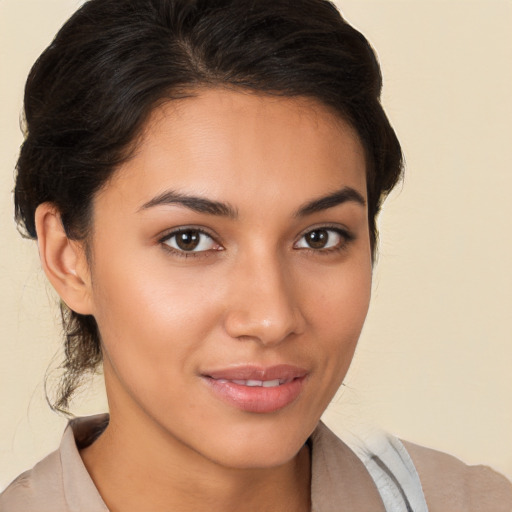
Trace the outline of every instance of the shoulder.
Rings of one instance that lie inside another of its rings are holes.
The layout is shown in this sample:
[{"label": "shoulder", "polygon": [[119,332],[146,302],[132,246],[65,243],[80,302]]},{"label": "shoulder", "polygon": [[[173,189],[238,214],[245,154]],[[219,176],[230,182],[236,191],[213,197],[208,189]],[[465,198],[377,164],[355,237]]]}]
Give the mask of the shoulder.
[{"label": "shoulder", "polygon": [[468,512],[512,512],[512,484],[505,477],[486,466],[469,466],[451,455],[403,441],[402,442],[412,459],[420,478],[429,512],[461,511]]},{"label": "shoulder", "polygon": [[0,512],[51,512],[59,512],[65,510],[65,502],[62,483],[62,466],[60,460],[59,452],[57,451],[52,453],[29,470],[18,476],[0,495]]},{"label": "shoulder", "polygon": [[65,430],[58,450],[52,453],[32,468],[15,479],[0,496],[0,512],[66,512],[80,510],[91,512],[109,512],[80,457],[79,449],[92,443],[103,430],[108,422],[108,415],[98,415],[89,417],[72,419]]}]

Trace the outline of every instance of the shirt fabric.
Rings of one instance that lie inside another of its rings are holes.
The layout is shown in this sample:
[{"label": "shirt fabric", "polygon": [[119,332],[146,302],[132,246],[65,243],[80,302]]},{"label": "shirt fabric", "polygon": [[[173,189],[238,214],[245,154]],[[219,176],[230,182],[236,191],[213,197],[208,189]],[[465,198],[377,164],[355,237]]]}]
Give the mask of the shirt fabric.
[{"label": "shirt fabric", "polygon": [[[427,505],[418,474],[410,456],[403,443],[394,437],[380,432],[362,440],[355,437],[350,443],[350,448],[321,422],[308,441],[311,452],[311,492],[312,512],[334,512],[360,510],[361,496],[358,487],[360,482],[367,480],[369,474],[381,499],[380,510],[388,512],[428,512]],[[108,423],[108,414],[91,417],[74,419],[70,422],[64,433],[59,449],[48,456],[31,469],[17,477],[0,496],[0,512],[109,512],[85,467],[79,453],[79,449],[89,445],[99,436]],[[360,489],[368,489],[367,482]],[[512,505],[502,510],[512,510]],[[459,510],[446,508],[450,512]]]}]

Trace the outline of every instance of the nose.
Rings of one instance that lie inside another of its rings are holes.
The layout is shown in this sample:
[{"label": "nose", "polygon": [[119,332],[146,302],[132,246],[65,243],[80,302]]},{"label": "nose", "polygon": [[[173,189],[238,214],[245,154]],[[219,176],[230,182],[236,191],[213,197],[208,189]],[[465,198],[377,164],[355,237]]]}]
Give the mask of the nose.
[{"label": "nose", "polygon": [[231,337],[243,340],[254,340],[266,346],[276,345],[294,334],[298,335],[304,332],[306,321],[300,306],[296,291],[298,283],[295,282],[285,263],[276,256],[263,258],[261,257],[247,258],[236,266],[231,275],[230,280],[232,284],[229,288],[229,305],[225,312],[224,319],[224,328]]}]

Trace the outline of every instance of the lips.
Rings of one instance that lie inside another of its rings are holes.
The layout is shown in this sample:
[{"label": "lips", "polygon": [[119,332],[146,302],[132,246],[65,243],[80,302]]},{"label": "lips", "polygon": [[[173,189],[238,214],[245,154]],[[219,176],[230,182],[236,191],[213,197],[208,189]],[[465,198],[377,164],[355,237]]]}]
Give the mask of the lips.
[{"label": "lips", "polygon": [[214,395],[226,403],[245,412],[262,413],[268,413],[275,412],[286,407],[295,401],[301,393],[307,374],[307,370],[291,365],[277,365],[272,367],[240,366],[206,372],[201,375]]}]

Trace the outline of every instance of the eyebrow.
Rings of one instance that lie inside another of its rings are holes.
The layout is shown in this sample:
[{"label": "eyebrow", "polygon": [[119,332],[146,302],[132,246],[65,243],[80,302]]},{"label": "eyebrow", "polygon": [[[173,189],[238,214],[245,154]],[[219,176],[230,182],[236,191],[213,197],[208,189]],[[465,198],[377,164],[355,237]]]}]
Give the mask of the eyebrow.
[{"label": "eyebrow", "polygon": [[350,187],[345,187],[328,195],[313,200],[305,204],[298,209],[295,215],[297,217],[303,217],[315,213],[329,209],[347,202],[354,202],[362,206],[366,206],[366,202],[362,195],[356,190]]},{"label": "eyebrow", "polygon": [[170,190],[163,193],[157,196],[144,204],[139,210],[145,210],[157,206],[177,204],[183,206],[199,213],[204,213],[212,215],[234,218],[238,217],[238,211],[232,206],[227,203],[220,202],[197,196],[191,196]]},{"label": "eyebrow", "polygon": [[[143,204],[139,211],[158,206],[172,205],[177,204],[183,206],[199,213],[204,213],[212,215],[234,218],[238,217],[238,210],[229,204],[197,196],[192,196],[170,190],[163,193]],[[353,202],[365,206],[366,202],[362,195],[356,190],[350,187],[345,187],[331,194],[313,200],[308,202],[299,208],[294,215],[296,217],[302,217],[326,210],[347,202]]]}]

